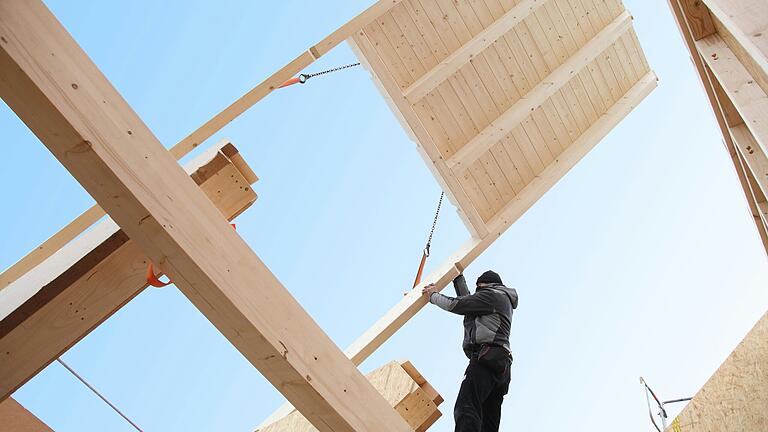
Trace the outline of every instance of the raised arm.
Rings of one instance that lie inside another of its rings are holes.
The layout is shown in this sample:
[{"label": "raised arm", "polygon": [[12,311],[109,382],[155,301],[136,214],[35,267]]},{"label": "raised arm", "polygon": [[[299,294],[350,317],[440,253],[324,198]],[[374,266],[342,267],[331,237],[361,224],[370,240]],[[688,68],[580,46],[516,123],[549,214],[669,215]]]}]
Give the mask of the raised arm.
[{"label": "raised arm", "polygon": [[457,297],[467,296],[471,294],[470,293],[467,285],[466,280],[463,274],[458,275],[453,281],[454,288],[456,293]]},{"label": "raised arm", "polygon": [[451,297],[435,292],[429,294],[429,302],[449,312],[461,315],[485,315],[495,312],[493,294],[488,291],[482,290],[474,294],[457,297]]}]

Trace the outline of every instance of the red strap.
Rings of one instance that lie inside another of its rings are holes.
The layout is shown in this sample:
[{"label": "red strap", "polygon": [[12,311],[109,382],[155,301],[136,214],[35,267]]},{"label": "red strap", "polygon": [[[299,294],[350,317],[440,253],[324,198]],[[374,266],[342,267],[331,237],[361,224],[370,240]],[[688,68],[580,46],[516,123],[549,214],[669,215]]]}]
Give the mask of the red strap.
[{"label": "red strap", "polygon": [[412,288],[416,288],[416,287],[421,281],[422,276],[427,256],[426,249],[425,249],[422,256],[418,269],[416,277]]},{"label": "red strap", "polygon": [[[149,262],[147,268],[146,276],[146,280],[147,284],[154,287],[161,288],[166,286],[172,283],[170,279],[166,282],[161,281],[158,277],[154,272],[153,266],[151,262]],[[236,224],[232,223],[231,225],[236,231]]]},{"label": "red strap", "polygon": [[295,77],[288,80],[279,86],[278,88],[282,88],[290,86],[296,84],[300,82],[300,78],[299,77]]}]

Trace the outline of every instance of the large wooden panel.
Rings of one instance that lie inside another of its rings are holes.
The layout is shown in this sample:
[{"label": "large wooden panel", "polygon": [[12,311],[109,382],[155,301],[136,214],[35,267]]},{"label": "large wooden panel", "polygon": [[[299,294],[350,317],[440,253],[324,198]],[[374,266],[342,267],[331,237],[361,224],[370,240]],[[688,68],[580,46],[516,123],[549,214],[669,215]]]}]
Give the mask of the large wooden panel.
[{"label": "large wooden panel", "polygon": [[756,325],[682,411],[667,430],[671,432],[768,431],[768,313],[760,319]]},{"label": "large wooden panel", "polygon": [[396,113],[421,149],[427,161],[476,238],[487,235],[491,221],[571,145],[650,71],[631,24],[633,19],[618,0],[404,0],[366,26],[352,38],[353,47],[369,69]]}]

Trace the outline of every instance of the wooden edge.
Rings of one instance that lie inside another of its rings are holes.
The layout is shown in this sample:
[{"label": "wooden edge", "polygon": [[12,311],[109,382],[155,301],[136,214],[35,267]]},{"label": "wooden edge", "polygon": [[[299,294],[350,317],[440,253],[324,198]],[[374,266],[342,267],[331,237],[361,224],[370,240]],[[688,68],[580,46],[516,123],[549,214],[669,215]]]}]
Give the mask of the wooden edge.
[{"label": "wooden edge", "polygon": [[9,432],[54,432],[51,428],[28,410],[12,398],[8,398],[0,403],[0,429]]},{"label": "wooden edge", "polygon": [[[437,407],[443,399],[409,361],[393,361],[375,369],[365,376],[376,389],[395,409],[413,430],[427,430],[441,415]],[[292,406],[286,415],[273,421],[266,421],[256,428],[256,432],[308,432],[316,430]]]},{"label": "wooden edge", "polygon": [[433,155],[437,161],[440,157],[430,137],[414,112],[412,107],[404,97],[398,86],[391,78],[381,77],[375,73],[375,69],[385,68],[383,61],[376,55],[368,38],[362,30],[348,39],[349,45],[360,61],[369,72],[375,85],[408,136],[412,140],[421,156],[450,201],[457,209],[460,218],[473,237],[482,237],[488,232],[485,223],[468,197],[455,175],[442,163],[434,162]]},{"label": "wooden edge", "polygon": [[[716,1],[710,0],[701,0],[705,8],[709,9],[709,13],[717,19],[733,37],[739,44],[747,55],[768,75],[768,58],[753,41],[754,35],[748,35],[737,25],[732,18],[731,14],[727,13]],[[763,20],[768,19],[764,15]],[[715,24],[714,29],[718,28]]]}]

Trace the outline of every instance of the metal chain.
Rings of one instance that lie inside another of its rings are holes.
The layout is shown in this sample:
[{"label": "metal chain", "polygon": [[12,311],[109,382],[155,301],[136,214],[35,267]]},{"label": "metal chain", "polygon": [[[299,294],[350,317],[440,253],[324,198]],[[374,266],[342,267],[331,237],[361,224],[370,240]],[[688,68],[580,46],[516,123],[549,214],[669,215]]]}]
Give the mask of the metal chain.
[{"label": "metal chain", "polygon": [[444,196],[444,191],[442,191],[440,197],[431,228],[425,248],[424,252],[427,257],[430,255],[430,249],[431,243],[438,219],[442,203]]},{"label": "metal chain", "polygon": [[326,74],[346,69],[358,66],[362,63],[358,62],[356,63],[350,64],[330,69],[319,72],[307,74],[299,74],[299,82],[303,84],[310,78],[317,76]]}]

